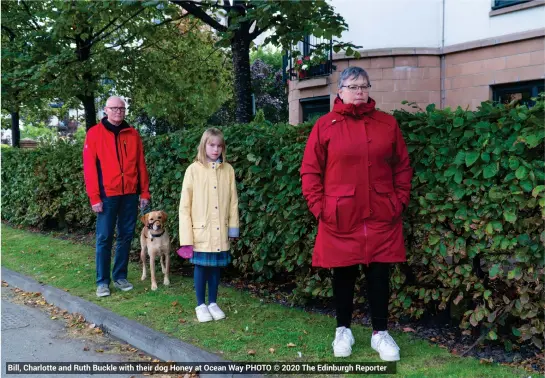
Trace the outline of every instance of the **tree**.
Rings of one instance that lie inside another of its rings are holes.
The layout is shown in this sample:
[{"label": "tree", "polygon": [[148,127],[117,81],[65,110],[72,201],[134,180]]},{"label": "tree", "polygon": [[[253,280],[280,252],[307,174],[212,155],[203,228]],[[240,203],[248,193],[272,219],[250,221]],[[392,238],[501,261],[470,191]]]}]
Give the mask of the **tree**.
[{"label": "tree", "polygon": [[[274,34],[266,38],[264,43],[270,42],[287,50],[295,43],[303,40],[305,35],[312,35],[329,39],[341,36],[342,32],[347,30],[347,25],[342,17],[334,11],[333,7],[324,0],[292,1],[261,1],[239,0],[171,0],[171,2],[178,5],[216,30],[221,38],[220,45],[231,49],[234,78],[234,90],[237,102],[236,113],[237,122],[244,123],[251,121],[252,112],[250,60],[250,49],[252,41],[266,31],[274,29]],[[335,42],[335,49],[346,48],[347,55],[356,54],[353,50],[354,45],[346,43]],[[227,25],[222,24],[217,17],[224,17],[227,21]],[[318,51],[326,49],[326,45],[314,46]]]},{"label": "tree", "polygon": [[[21,0],[17,2],[11,2],[4,15],[4,1],[2,5],[2,31],[5,27],[17,35],[19,31],[19,22],[23,15],[27,15],[29,27],[23,29],[24,50],[20,49],[18,54],[12,56],[13,60],[11,67],[16,67],[26,63],[30,68],[12,71],[13,78],[29,86],[40,89],[47,88],[53,97],[64,98],[76,97],[82,102],[85,112],[87,129],[96,123],[96,111],[95,100],[98,95],[106,96],[114,83],[116,88],[122,88],[132,79],[131,70],[135,53],[145,47],[153,33],[164,24],[180,18],[180,12],[176,7],[133,1],[70,1],[52,0],[36,2]],[[17,104],[16,92],[10,95]]]},{"label": "tree", "polygon": [[276,49],[272,45],[263,46],[261,45],[254,49],[250,53],[250,60],[252,64],[258,59],[270,66],[273,70],[277,71],[282,69],[282,63],[283,55],[281,51]]},{"label": "tree", "polygon": [[[0,2],[1,11],[2,37],[1,42],[2,82],[1,91],[2,97],[1,108],[10,114],[12,135],[12,143],[13,147],[19,147],[20,135],[20,113],[23,102],[29,104],[40,100],[48,88],[37,85],[38,81],[34,80],[33,64],[34,60],[40,61],[44,59],[44,50],[33,44],[31,36],[35,33],[39,26],[33,18],[26,2],[10,2]],[[42,3],[35,3],[35,8],[43,11]]]},{"label": "tree", "polygon": [[173,131],[185,127],[201,124],[227,100],[232,97],[232,79],[230,66],[225,67],[226,56],[222,51],[213,47],[218,38],[204,26],[202,21],[191,16],[185,18],[177,25],[173,24],[167,25],[154,35],[152,44],[142,50],[135,58],[133,71],[135,78],[130,89],[131,105],[131,117],[136,116],[136,123],[145,124],[150,133],[157,134]]},{"label": "tree", "polygon": [[288,122],[288,106],[287,97],[285,93],[285,85],[282,74],[281,69],[277,69],[258,58],[252,63],[251,68],[252,89],[255,97],[255,101],[256,109],[262,109],[264,114],[265,119],[274,123],[284,122]]}]

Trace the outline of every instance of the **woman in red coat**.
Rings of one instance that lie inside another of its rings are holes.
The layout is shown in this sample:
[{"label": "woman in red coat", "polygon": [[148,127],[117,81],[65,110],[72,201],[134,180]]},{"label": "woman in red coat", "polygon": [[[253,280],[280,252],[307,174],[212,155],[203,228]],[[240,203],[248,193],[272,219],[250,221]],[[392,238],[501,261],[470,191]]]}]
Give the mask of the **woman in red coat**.
[{"label": "woman in red coat", "polygon": [[368,297],[373,329],[371,345],[380,355],[381,359],[388,361],[399,361],[399,348],[387,331],[390,264],[406,261],[403,233],[402,213],[408,205],[411,185],[412,171],[405,142],[394,117],[375,109],[375,101],[369,97],[370,80],[366,71],[358,67],[349,67],[340,74],[338,94],[331,112],[318,119],[308,139],[301,168],[302,190],[310,210],[318,220],[318,229],[313,256],[313,266],[333,269],[333,291],[336,304],[337,329],[333,347],[335,357],[349,357],[354,340],[350,327],[352,317],[355,282],[361,264],[366,277]]}]

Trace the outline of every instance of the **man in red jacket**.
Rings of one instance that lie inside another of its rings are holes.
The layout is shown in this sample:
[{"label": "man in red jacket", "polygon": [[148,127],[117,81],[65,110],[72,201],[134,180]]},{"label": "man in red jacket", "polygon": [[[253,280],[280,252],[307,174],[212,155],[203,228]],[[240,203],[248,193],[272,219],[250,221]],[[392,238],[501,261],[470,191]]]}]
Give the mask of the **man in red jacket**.
[{"label": "man in red jacket", "polygon": [[96,295],[100,297],[109,296],[111,252],[115,227],[117,223],[116,249],[112,274],[114,285],[118,290],[129,291],[134,287],[127,281],[128,256],[137,220],[139,196],[140,193],[140,208],[145,208],[150,202],[149,180],[145,162],[142,141],[137,131],[125,121],[126,104],[121,98],[113,96],[107,100],[105,109],[106,115],[99,123],[88,130],[83,151],[84,174],[87,193],[93,210],[97,214],[96,237],[96,282],[97,286]]}]

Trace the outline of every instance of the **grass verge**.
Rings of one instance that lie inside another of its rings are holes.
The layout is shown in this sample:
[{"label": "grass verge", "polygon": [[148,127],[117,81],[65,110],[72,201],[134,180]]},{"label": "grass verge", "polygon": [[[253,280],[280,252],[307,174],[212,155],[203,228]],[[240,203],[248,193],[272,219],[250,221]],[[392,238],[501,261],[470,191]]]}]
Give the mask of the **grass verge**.
[{"label": "grass verge", "polygon": [[[194,313],[195,301],[192,279],[172,275],[170,287],[162,286],[162,273],[158,272],[159,289],[155,292],[150,290],[150,280],[140,281],[141,267],[135,263],[129,264],[129,280],[135,285],[131,292],[122,292],[112,289],[111,297],[99,298],[95,296],[95,273],[94,248],[36,233],[16,229],[2,225],[2,265],[44,283],[63,289],[68,289],[70,293],[100,305],[118,314],[139,322],[156,330],[220,355],[227,360],[264,362],[271,361],[330,362],[334,361],[351,362],[379,362],[378,355],[370,347],[371,329],[356,325],[352,327],[356,343],[351,357],[342,360],[333,358],[331,344],[335,328],[335,319],[324,315],[308,313],[302,310],[265,302],[248,294],[226,287],[220,287],[218,301],[228,318],[219,322],[198,323]],[[530,377],[527,372],[496,364],[484,364],[473,358],[461,358],[410,334],[392,332],[400,348],[402,359],[397,365],[397,375],[404,377]]]}]

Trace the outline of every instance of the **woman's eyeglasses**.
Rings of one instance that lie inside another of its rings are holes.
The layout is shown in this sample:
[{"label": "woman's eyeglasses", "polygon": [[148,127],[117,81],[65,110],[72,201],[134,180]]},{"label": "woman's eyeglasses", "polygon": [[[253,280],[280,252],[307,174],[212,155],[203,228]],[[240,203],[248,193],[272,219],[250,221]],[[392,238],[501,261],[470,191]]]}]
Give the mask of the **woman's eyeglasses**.
[{"label": "woman's eyeglasses", "polygon": [[359,91],[360,90],[364,92],[366,92],[371,88],[371,84],[367,85],[356,85],[342,86],[342,88],[347,87],[350,92],[354,92],[355,93]]}]

